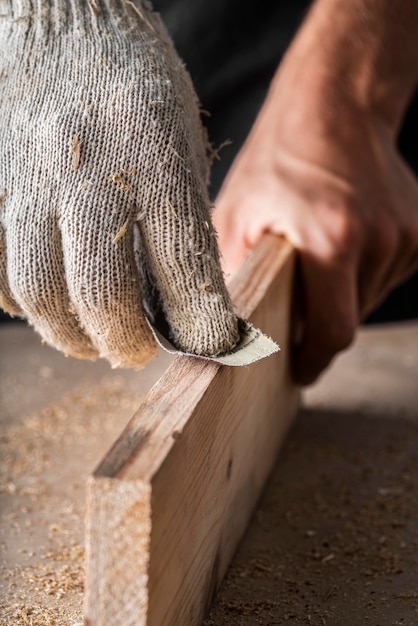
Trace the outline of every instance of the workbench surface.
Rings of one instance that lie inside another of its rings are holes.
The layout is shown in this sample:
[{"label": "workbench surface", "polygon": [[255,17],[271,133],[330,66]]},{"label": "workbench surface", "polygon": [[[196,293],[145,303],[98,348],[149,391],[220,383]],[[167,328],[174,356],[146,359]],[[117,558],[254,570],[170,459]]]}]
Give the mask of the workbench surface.
[{"label": "workbench surface", "polygon": [[[418,622],[418,322],[362,329],[353,348],[339,358],[320,382],[305,393],[304,405],[244,540],[204,625],[209,626],[289,623],[338,626],[395,625],[412,626]],[[67,359],[44,345],[30,329],[19,323],[0,327],[0,399],[2,427],[0,470],[1,543],[0,624],[67,625],[82,624],[84,481],[136,409],[142,396],[168,365],[170,358],[164,354],[141,373],[110,370],[105,363],[88,363]]]}]

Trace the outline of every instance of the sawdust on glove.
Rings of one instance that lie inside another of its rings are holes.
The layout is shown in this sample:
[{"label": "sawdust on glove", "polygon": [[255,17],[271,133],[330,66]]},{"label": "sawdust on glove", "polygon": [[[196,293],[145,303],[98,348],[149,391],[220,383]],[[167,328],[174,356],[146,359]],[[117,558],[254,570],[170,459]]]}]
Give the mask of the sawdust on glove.
[{"label": "sawdust on glove", "polygon": [[0,304],[5,311],[26,317],[47,342],[70,355],[85,358],[105,357],[115,366],[141,366],[156,353],[156,345],[143,312],[153,321],[164,318],[172,342],[180,351],[209,356],[229,352],[239,340],[238,324],[220,269],[216,237],[210,220],[207,187],[208,172],[204,138],[192,84],[158,16],[141,0],[2,0],[0,26]]}]

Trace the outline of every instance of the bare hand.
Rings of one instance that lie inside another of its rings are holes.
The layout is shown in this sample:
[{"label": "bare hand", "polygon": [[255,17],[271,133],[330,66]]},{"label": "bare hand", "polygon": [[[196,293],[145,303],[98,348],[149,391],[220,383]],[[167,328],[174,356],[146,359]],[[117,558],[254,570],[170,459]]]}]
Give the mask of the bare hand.
[{"label": "bare hand", "polygon": [[297,380],[305,385],[313,382],[336,354],[352,342],[358,322],[380,302],[390,290],[418,267],[418,184],[396,150],[394,129],[378,116],[363,110],[322,80],[313,67],[301,67],[293,58],[286,62],[276,78],[269,96],[245,145],[238,156],[220,193],[214,217],[226,272],[234,273],[246,253],[265,231],[286,236],[299,252],[303,297],[304,327],[295,349],[294,369]]}]

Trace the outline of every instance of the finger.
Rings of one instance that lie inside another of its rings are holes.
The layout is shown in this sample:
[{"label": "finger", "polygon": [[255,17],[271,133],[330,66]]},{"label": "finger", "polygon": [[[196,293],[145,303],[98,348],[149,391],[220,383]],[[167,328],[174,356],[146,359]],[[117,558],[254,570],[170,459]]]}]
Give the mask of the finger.
[{"label": "finger", "polygon": [[305,385],[313,383],[323,370],[329,365],[335,354],[349,346],[353,339],[358,319],[356,284],[353,276],[344,268],[327,264],[306,254],[301,254],[300,261],[300,286],[302,294],[302,307],[304,319],[303,335],[299,344],[294,348],[293,365],[294,374],[297,382]]},{"label": "finger", "polygon": [[[203,182],[189,169],[184,168],[181,172],[173,172],[172,176],[177,180],[176,185],[167,189],[166,195],[151,195],[152,211],[146,211],[139,225],[151,274],[155,279],[166,319],[171,330],[171,340],[182,351],[200,355],[213,356],[227,352],[239,341],[237,321],[229,295],[226,289],[220,264],[216,237],[209,215],[209,203]],[[161,184],[157,189],[167,188]]]},{"label": "finger", "polygon": [[113,367],[141,367],[157,353],[153,337],[144,318],[139,278],[134,259],[133,242],[133,230],[131,200],[125,202],[121,196],[124,192],[106,188],[96,196],[79,197],[61,224],[64,247],[65,264],[70,298],[86,333],[100,355],[110,361]]},{"label": "finger", "polygon": [[244,220],[239,220],[235,212],[228,211],[228,205],[223,205],[222,196],[213,213],[213,221],[218,237],[219,248],[221,252],[221,264],[225,273],[226,277],[233,276],[240,266],[248,250],[248,246],[246,245]]},{"label": "finger", "polygon": [[13,316],[23,316],[23,313],[14,298],[10,289],[7,268],[7,253],[6,234],[4,228],[0,222],[0,308],[10,315]]},{"label": "finger", "polygon": [[51,220],[44,219],[37,221],[26,219],[22,214],[19,218],[10,218],[9,227],[10,237],[16,245],[11,246],[9,262],[9,280],[11,289],[21,309],[29,321],[41,335],[45,341],[67,354],[81,358],[93,358],[97,354],[80,328],[77,319],[72,311],[66,288],[59,227]]}]

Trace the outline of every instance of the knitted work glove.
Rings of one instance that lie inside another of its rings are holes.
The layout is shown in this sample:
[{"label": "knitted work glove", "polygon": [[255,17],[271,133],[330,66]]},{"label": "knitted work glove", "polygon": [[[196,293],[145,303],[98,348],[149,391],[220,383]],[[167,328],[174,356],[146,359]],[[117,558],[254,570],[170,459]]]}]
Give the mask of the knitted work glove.
[{"label": "knitted work glove", "polygon": [[198,108],[191,81],[176,54],[160,19],[141,0],[0,0],[0,305],[12,314],[26,317],[46,342],[71,355],[84,358],[106,357],[114,366],[142,366],[157,350],[144,315],[144,306],[151,320],[163,314],[172,341],[179,350],[205,356],[228,352],[239,340],[237,323],[220,268],[215,234],[210,221],[205,150]]}]

